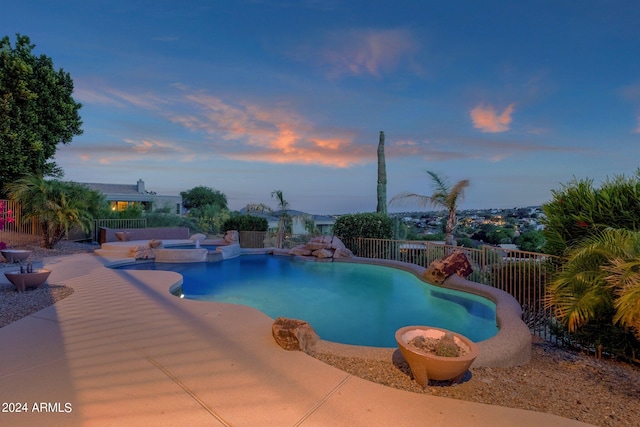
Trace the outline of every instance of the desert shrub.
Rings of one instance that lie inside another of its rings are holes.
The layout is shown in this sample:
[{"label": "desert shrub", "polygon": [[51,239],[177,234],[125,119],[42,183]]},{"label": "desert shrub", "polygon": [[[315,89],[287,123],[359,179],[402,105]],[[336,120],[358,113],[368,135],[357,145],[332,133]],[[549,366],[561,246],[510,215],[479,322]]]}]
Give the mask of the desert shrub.
[{"label": "desert shrub", "polygon": [[234,214],[223,223],[222,227],[222,231],[225,232],[228,230],[249,231],[268,231],[268,222],[265,218],[247,214]]}]

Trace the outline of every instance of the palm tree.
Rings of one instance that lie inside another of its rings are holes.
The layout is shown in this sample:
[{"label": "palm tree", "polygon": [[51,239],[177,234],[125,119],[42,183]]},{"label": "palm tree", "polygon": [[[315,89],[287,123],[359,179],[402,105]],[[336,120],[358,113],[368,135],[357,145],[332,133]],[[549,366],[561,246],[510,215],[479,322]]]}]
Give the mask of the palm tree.
[{"label": "palm tree", "polygon": [[398,194],[391,199],[390,204],[406,201],[413,201],[424,207],[429,205],[446,209],[448,213],[445,229],[446,235],[445,241],[446,245],[455,246],[455,241],[453,233],[457,225],[457,221],[456,214],[458,203],[464,196],[464,189],[470,185],[469,180],[460,180],[454,186],[450,186],[446,179],[442,178],[436,173],[431,171],[427,171],[432,180],[433,188],[433,193],[429,196],[406,192]]},{"label": "palm tree", "polygon": [[28,176],[6,186],[10,198],[21,204],[24,221],[35,219],[39,221],[42,234],[42,247],[51,249],[64,237],[71,227],[80,226],[85,231],[90,230],[94,214],[101,206],[97,205],[103,200],[95,192],[78,184],[56,180],[46,180],[37,176]]},{"label": "palm tree", "polygon": [[590,322],[606,320],[613,313],[612,321],[620,326],[632,330],[640,339],[640,232],[623,229],[607,228],[583,240],[569,250],[563,269],[556,274],[548,286],[547,306],[552,307],[556,316],[573,332]]},{"label": "palm tree", "polygon": [[282,190],[274,190],[271,194],[272,199],[274,196],[278,202],[279,216],[277,243],[278,248],[282,248],[284,240],[284,235],[290,226],[290,217],[287,211],[289,204],[284,198]]}]

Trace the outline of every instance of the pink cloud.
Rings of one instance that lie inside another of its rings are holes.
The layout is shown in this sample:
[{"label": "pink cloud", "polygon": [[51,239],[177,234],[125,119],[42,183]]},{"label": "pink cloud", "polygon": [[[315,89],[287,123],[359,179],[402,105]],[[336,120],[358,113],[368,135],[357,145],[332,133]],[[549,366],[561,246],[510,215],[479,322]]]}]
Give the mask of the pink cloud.
[{"label": "pink cloud", "polygon": [[498,114],[494,108],[490,106],[486,107],[484,105],[480,105],[474,108],[470,113],[474,128],[480,129],[483,133],[495,133],[507,131],[512,120],[511,116],[514,110],[515,104],[511,103],[502,113]]},{"label": "pink cloud", "polygon": [[634,130],[633,132],[635,133],[639,133],[640,135],[640,116],[638,116],[637,121],[638,121],[638,125]]},{"label": "pink cloud", "polygon": [[314,164],[342,168],[372,160],[375,155],[374,149],[370,153],[354,142],[351,133],[343,131],[326,131],[318,129],[311,123],[296,112],[284,107],[263,106],[246,102],[235,104],[228,103],[219,98],[201,93],[191,93],[184,98],[194,106],[193,114],[170,117],[172,121],[196,132],[205,132],[215,146],[216,153],[237,160],[276,163]]}]

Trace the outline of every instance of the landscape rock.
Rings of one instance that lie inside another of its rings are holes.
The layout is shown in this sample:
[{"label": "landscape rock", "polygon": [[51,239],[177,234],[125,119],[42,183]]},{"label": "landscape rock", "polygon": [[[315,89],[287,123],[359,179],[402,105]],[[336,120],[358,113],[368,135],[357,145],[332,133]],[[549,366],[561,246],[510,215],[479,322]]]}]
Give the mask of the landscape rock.
[{"label": "landscape rock", "polygon": [[313,328],[306,321],[281,317],[278,317],[272,325],[272,334],[276,342],[283,348],[290,351],[296,351],[310,352],[318,341],[319,337]]},{"label": "landscape rock", "polygon": [[353,258],[354,256],[353,252],[347,248],[345,247],[343,248],[336,248],[334,252],[333,257],[334,259],[345,258]]},{"label": "landscape rock", "polygon": [[163,244],[163,242],[161,240],[157,240],[153,239],[149,241],[149,247],[153,249],[156,249],[162,246]]},{"label": "landscape rock", "polygon": [[229,230],[224,234],[224,239],[227,243],[231,244],[238,243],[239,241],[239,236],[238,231],[234,230]]},{"label": "landscape rock", "polygon": [[464,278],[468,277],[473,271],[472,267],[464,252],[460,250],[456,250],[446,257],[433,261],[428,267],[424,274],[424,279],[430,283],[441,285],[447,278],[453,274],[457,274]]},{"label": "landscape rock", "polygon": [[325,249],[330,247],[330,244],[329,244],[322,242],[318,242],[310,241],[305,245],[304,246],[305,248],[310,250],[313,251],[321,249]]},{"label": "landscape rock", "polygon": [[312,250],[308,249],[303,245],[298,245],[290,250],[289,253],[290,255],[299,256],[309,256],[312,254]]},{"label": "landscape rock", "polygon": [[289,251],[289,255],[302,256],[313,256],[319,259],[330,260],[340,258],[351,258],[355,256],[344,244],[338,237],[332,236],[319,236],[311,238],[305,245],[300,245],[293,248]]},{"label": "landscape rock", "polygon": [[154,249],[147,246],[138,246],[136,247],[132,247],[129,252],[129,256],[130,256],[137,260],[142,259],[155,259],[155,253]]},{"label": "landscape rock", "polygon": [[330,247],[334,249],[347,249],[343,242],[337,237],[335,236],[334,235],[331,241],[330,246]]},{"label": "landscape rock", "polygon": [[334,253],[335,252],[329,249],[319,249],[312,252],[312,255],[318,258],[323,258],[321,259],[328,258],[333,258]]}]

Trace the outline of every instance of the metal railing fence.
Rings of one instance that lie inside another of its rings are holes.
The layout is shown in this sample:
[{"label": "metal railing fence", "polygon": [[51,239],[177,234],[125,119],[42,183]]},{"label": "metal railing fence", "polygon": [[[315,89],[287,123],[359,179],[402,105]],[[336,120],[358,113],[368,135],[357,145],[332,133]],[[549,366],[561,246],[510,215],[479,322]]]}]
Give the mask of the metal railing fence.
[{"label": "metal railing fence", "polygon": [[[553,317],[551,308],[545,307],[545,289],[550,273],[556,269],[558,258],[550,255],[496,247],[485,245],[479,249],[452,246],[426,241],[416,241],[362,238],[343,239],[343,243],[359,257],[402,261],[427,267],[434,261],[442,258],[457,249],[464,252],[473,268],[473,273],[467,279],[500,289],[512,295],[520,304],[523,310],[523,319],[531,329],[532,334],[548,341],[557,341],[552,331]],[[275,233],[259,232],[240,232],[240,243],[242,247],[275,247],[278,240]],[[304,244],[311,236],[305,235],[285,236],[283,247],[290,248],[298,244]]]},{"label": "metal railing fence", "polygon": [[484,245],[479,249],[452,246],[426,241],[405,241],[378,239],[357,238],[352,241],[344,241],[345,245],[353,250],[355,255],[360,257],[389,259],[417,264],[426,268],[434,261],[443,257],[455,250],[463,251],[472,265],[473,273],[467,279],[500,289],[512,295],[520,304],[523,310],[523,319],[530,328],[533,334],[549,341],[555,340],[552,330],[553,317],[551,308],[545,306],[546,282],[558,264],[558,258],[550,255]]},{"label": "metal railing fence", "polygon": [[147,218],[140,218],[138,219],[96,219],[93,224],[92,231],[92,237],[94,243],[99,241],[100,228],[103,227],[114,229],[147,228]]},{"label": "metal railing fence", "polygon": [[0,231],[0,241],[4,242],[9,247],[35,243],[41,239],[41,232],[38,219],[34,218],[27,220],[24,219],[20,204],[12,200],[0,199],[0,215],[4,220],[4,230]]}]

